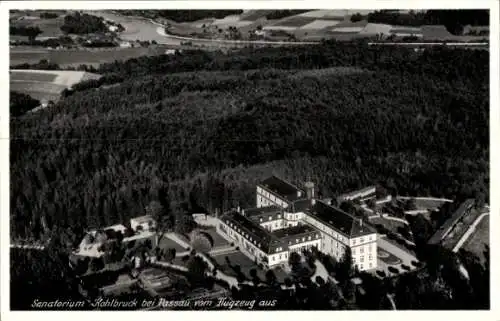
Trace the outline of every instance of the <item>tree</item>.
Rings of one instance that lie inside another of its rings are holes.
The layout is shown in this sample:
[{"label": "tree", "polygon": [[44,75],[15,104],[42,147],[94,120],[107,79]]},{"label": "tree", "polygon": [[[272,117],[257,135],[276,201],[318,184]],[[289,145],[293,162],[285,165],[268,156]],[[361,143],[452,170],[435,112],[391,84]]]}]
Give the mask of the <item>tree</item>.
[{"label": "tree", "polygon": [[406,200],[404,207],[405,211],[409,211],[417,209],[416,202],[414,198],[408,198],[410,199]]},{"label": "tree", "polygon": [[275,273],[274,274],[273,270],[268,270],[265,275],[266,279],[266,282],[271,285],[274,285],[277,281],[277,279]]},{"label": "tree", "polygon": [[187,266],[190,277],[193,283],[198,283],[204,280],[205,278],[205,273],[208,269],[208,266],[206,262],[200,257],[196,255],[190,257],[187,263]]},{"label": "tree", "polygon": [[93,258],[90,262],[90,267],[93,272],[98,272],[104,269],[105,265],[104,261],[102,257],[97,257],[99,258]]},{"label": "tree", "polygon": [[353,277],[354,273],[352,254],[350,247],[346,247],[343,257],[337,265],[336,274],[337,279],[342,280],[349,280]]},{"label": "tree", "polygon": [[350,19],[352,23],[353,22],[357,22],[363,20],[364,16],[359,13],[355,13],[357,14],[353,14]]}]

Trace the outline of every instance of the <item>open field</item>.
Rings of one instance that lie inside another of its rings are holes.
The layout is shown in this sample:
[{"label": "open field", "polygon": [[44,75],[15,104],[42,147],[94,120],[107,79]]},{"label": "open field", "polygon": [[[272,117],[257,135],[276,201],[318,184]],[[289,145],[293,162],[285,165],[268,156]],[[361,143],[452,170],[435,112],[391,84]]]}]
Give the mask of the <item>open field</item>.
[{"label": "open field", "polygon": [[489,216],[485,216],[477,226],[475,231],[471,237],[466,241],[464,248],[469,251],[477,255],[483,262],[484,256],[483,252],[485,247],[485,244],[489,245],[490,241],[490,237],[489,228],[490,223]]},{"label": "open field", "polygon": [[240,19],[242,20],[249,21],[255,21],[261,19],[265,19],[265,16],[269,13],[273,11],[274,10],[250,10],[246,12],[245,12],[240,15]]},{"label": "open field", "polygon": [[380,217],[379,217],[374,218],[370,219],[370,224],[374,225],[380,224],[382,225],[389,230],[395,233],[398,233],[398,228],[401,227],[406,227],[404,226],[406,225],[401,222],[390,220]]},{"label": "open field", "polygon": [[10,81],[33,81],[50,82],[54,81],[57,77],[57,75],[52,73],[40,73],[30,72],[32,73],[26,72],[15,72],[9,71],[10,77]]},{"label": "open field", "polygon": [[300,29],[309,30],[322,29],[328,27],[334,26],[340,23],[340,21],[336,20],[321,20],[317,19],[319,20],[314,20],[314,21],[308,24],[301,26]]},{"label": "open field", "polygon": [[292,16],[294,17],[287,18],[280,20],[273,25],[277,26],[296,27],[300,27],[312,23],[310,22],[315,22],[316,18],[303,17],[299,16]]},{"label": "open field", "polygon": [[447,203],[446,202],[441,200],[432,200],[420,199],[416,199],[415,202],[416,208],[419,209],[425,209],[432,210],[440,208],[443,204]]},{"label": "open field", "polygon": [[377,255],[378,259],[383,261],[385,264],[390,265],[397,265],[402,263],[402,261],[398,258],[390,253],[379,248],[377,251],[378,251]]},{"label": "open field", "polygon": [[31,64],[38,63],[40,60],[45,59],[52,63],[58,64],[62,66],[78,66],[82,64],[95,65],[113,62],[116,60],[125,60],[145,55],[157,55],[165,53],[165,49],[160,46],[151,46],[148,48],[116,48],[104,50],[44,50],[28,48],[19,48],[11,49],[10,54],[10,66],[19,65],[25,63]]},{"label": "open field", "polygon": [[[58,37],[64,35],[60,28],[64,23],[64,15],[61,11],[59,17],[50,19],[40,18],[40,14],[44,11],[32,11],[34,12],[29,12],[29,16],[25,15],[25,13],[19,12],[15,13],[10,16],[12,26],[38,27],[43,32],[36,38],[43,38]],[[21,37],[26,39],[28,37]],[[16,39],[22,39],[17,37]]]},{"label": "open field", "polygon": [[10,70],[10,90],[27,94],[40,101],[57,101],[60,97],[61,92],[65,89],[83,80],[94,79],[100,78],[100,75],[77,71],[57,71],[35,70]]}]

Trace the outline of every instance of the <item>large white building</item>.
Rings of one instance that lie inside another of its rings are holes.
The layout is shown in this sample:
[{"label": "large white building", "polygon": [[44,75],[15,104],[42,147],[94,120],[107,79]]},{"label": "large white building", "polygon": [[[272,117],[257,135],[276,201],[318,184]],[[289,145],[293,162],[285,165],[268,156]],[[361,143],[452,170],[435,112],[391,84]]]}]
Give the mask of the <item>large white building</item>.
[{"label": "large white building", "polygon": [[262,263],[271,267],[287,262],[290,253],[314,246],[319,250],[334,257],[338,260],[342,258],[347,248],[351,249],[354,265],[360,270],[368,270],[377,268],[377,233],[373,228],[363,223],[361,219],[355,217],[316,198],[314,184],[310,182],[304,183],[304,189],[299,188],[292,184],[277,177],[272,176],[256,186],[256,198],[257,208],[229,212],[221,217],[217,230],[223,237],[239,246],[241,251],[258,263]]}]

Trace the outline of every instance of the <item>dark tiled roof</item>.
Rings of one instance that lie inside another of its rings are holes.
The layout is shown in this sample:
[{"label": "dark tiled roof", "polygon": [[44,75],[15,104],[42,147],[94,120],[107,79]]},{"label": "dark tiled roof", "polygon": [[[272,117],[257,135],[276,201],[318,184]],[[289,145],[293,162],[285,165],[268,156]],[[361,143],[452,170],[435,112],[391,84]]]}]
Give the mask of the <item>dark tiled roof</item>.
[{"label": "dark tiled roof", "polygon": [[[292,184],[275,176],[271,176],[265,180],[261,183],[259,185],[267,190],[276,194],[286,199],[286,200],[293,201],[301,198],[305,198],[305,192]],[[298,191],[300,191],[303,197],[298,197],[297,194]]]},{"label": "dark tiled roof", "polygon": [[280,207],[273,205],[269,206],[268,206],[257,208],[253,208],[245,209],[243,210],[244,216],[245,216],[251,219],[252,218],[256,217],[256,218],[264,216],[272,215],[283,212],[282,211]]},{"label": "dark tiled roof", "polygon": [[292,203],[291,210],[293,210],[295,213],[300,212],[304,212],[310,209],[312,205],[311,200],[309,199],[300,199],[302,200],[297,200]]},{"label": "dark tiled roof", "polygon": [[350,214],[347,213],[338,208],[326,204],[318,200],[309,212],[308,210],[309,215],[310,215],[321,221],[337,231],[351,238],[368,234],[375,233],[375,230],[365,222],[361,223],[360,219],[356,218]]},{"label": "dark tiled roof", "polygon": [[[270,253],[270,251],[282,244],[272,236],[270,232],[263,228],[258,224],[253,222],[244,216],[234,211],[225,214],[221,217],[221,221],[227,224],[229,222],[233,223],[236,227],[247,233],[249,237],[244,237],[248,242],[253,244],[259,248],[266,253]],[[250,236],[252,239],[252,241],[250,241]],[[231,228],[235,229],[235,227]]]},{"label": "dark tiled roof", "polygon": [[448,232],[448,230],[462,218],[474,204],[474,199],[469,199],[462,203],[461,203],[457,210],[453,213],[449,219],[445,221],[445,222],[428,241],[429,244],[438,244],[445,237]]}]

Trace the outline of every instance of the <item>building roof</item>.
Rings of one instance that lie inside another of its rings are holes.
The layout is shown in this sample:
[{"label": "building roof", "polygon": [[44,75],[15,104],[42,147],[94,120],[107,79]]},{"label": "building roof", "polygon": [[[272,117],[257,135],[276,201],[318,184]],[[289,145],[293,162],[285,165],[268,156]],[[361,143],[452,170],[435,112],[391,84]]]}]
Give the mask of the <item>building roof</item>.
[{"label": "building roof", "polygon": [[313,207],[308,212],[308,214],[326,224],[335,230],[351,238],[369,234],[375,233],[375,230],[359,218],[357,218],[352,215],[345,212],[338,208],[329,205],[318,200]]},{"label": "building roof", "polygon": [[376,191],[376,187],[374,186],[370,186],[357,190],[353,191],[340,195],[341,198],[348,197],[352,197],[357,195],[360,194],[372,193]]},{"label": "building roof", "polygon": [[243,209],[244,216],[245,216],[249,218],[257,216],[257,217],[262,216],[269,214],[281,213],[283,211],[280,207],[274,205],[268,206],[256,208]]},{"label": "building roof", "polygon": [[468,199],[461,204],[454,213],[445,222],[428,241],[429,244],[436,244],[440,242],[448,233],[450,228],[460,220],[474,204],[474,199]]},{"label": "building roof", "polygon": [[300,199],[302,200],[297,200],[292,203],[291,210],[293,210],[295,213],[300,212],[304,212],[310,209],[312,205],[312,201],[309,199]]},{"label": "building roof", "polygon": [[266,253],[268,253],[271,249],[271,244],[277,245],[270,232],[263,228],[258,224],[253,222],[244,216],[235,211],[225,213],[221,218],[221,221],[226,222],[224,223],[230,222],[236,225],[235,229],[236,228],[241,229],[240,234],[247,233],[249,236],[245,238]]},{"label": "building roof", "polygon": [[[292,201],[303,198],[305,198],[305,191],[286,181],[273,175],[265,180],[258,185],[265,189],[287,200]],[[302,196],[300,197],[297,195],[300,190]]]}]

